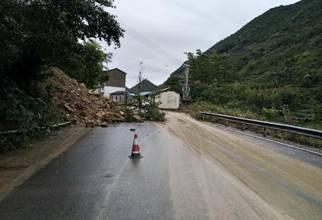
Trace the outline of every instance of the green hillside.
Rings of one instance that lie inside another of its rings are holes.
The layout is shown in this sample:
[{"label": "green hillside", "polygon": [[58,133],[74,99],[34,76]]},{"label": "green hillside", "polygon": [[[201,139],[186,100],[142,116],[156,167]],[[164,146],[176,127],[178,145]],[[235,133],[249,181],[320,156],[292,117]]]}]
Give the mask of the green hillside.
[{"label": "green hillside", "polygon": [[[207,101],[206,107],[220,112],[269,120],[322,128],[322,4],[322,0],[303,0],[295,4],[287,6],[281,6],[270,10],[253,20],[236,33],[218,43],[204,53],[198,52],[188,54],[188,61],[191,66],[191,85],[193,100],[198,101]],[[176,80],[182,71],[180,67],[168,80],[165,84],[176,85]]]}]

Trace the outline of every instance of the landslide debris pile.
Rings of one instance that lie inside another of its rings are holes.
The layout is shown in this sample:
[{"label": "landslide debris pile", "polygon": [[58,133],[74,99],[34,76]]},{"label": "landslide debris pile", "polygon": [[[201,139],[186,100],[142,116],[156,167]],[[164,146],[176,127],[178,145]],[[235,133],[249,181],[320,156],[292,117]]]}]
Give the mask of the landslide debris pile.
[{"label": "landslide debris pile", "polygon": [[42,89],[44,93],[51,98],[54,105],[64,114],[66,119],[70,121],[74,121],[81,122],[85,123],[87,127],[101,126],[106,127],[108,123],[125,121],[122,111],[113,110],[114,103],[109,99],[106,98],[99,94],[95,94],[91,92],[87,89],[85,85],[79,83],[74,79],[73,79],[68,76],[58,68],[50,68],[48,72],[50,77],[42,84]]}]

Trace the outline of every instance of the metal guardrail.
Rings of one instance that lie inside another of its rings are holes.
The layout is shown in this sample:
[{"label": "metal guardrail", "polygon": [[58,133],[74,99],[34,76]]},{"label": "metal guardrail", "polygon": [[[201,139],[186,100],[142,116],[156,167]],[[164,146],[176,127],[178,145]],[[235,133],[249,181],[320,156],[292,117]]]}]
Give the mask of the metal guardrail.
[{"label": "metal guardrail", "polygon": [[265,128],[277,130],[292,133],[299,134],[301,135],[319,139],[322,139],[322,131],[320,130],[306,128],[290,125],[278,123],[257,120],[238,117],[226,115],[207,112],[199,112],[200,115],[213,117],[221,119],[228,121],[236,122],[241,124],[252,125]]},{"label": "metal guardrail", "polygon": [[[25,133],[29,131],[28,129],[18,129],[20,130],[16,130],[4,131],[0,132],[0,136],[5,135],[9,135],[20,134]],[[51,128],[55,129],[61,127],[67,126],[73,123],[71,122],[62,122],[64,123],[55,124],[51,126],[47,127],[41,127],[41,129]]]}]

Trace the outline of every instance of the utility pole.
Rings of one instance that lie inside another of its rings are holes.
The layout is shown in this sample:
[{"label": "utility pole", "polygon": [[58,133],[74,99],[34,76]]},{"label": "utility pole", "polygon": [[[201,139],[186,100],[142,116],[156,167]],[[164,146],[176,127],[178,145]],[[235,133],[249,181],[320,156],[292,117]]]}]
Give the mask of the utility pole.
[{"label": "utility pole", "polygon": [[140,64],[139,75],[139,80],[138,89],[138,93],[139,109],[141,115],[142,103],[141,91],[142,87],[141,89],[142,75],[142,69],[143,61],[142,61],[138,64]]},{"label": "utility pole", "polygon": [[183,93],[183,101],[187,101],[191,100],[190,95],[189,79],[189,75],[190,67],[188,64],[184,64],[185,72],[184,85],[182,89]]},{"label": "utility pole", "polygon": [[139,83],[138,92],[141,93],[141,87],[142,77],[142,73],[140,70],[139,75]]}]

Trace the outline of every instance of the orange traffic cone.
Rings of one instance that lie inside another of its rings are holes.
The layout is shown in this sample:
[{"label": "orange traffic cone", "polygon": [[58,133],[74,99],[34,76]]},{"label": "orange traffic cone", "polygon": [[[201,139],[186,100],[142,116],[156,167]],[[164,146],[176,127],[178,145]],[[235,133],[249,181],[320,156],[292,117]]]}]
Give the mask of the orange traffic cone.
[{"label": "orange traffic cone", "polygon": [[138,159],[142,158],[141,154],[140,153],[140,147],[138,143],[138,135],[136,134],[135,133],[134,138],[132,149],[132,152],[130,156],[128,156],[132,159]]}]

